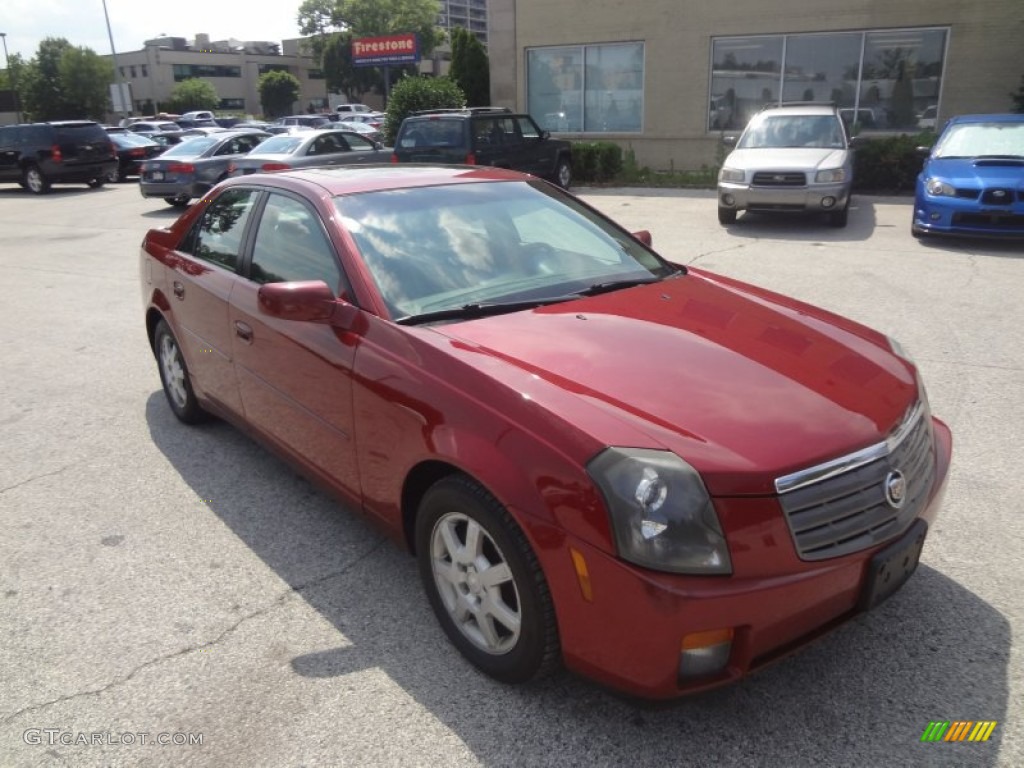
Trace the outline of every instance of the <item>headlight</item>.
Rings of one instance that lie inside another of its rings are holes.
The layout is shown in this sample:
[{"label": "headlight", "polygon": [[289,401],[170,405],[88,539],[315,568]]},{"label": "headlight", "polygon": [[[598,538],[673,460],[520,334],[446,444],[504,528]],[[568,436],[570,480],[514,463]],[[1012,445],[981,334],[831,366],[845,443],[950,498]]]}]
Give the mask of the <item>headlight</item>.
[{"label": "headlight", "polygon": [[692,574],[730,574],[732,570],[728,547],[711,500],[697,471],[674,454],[665,451],[630,448],[608,448],[589,463],[588,472],[602,492],[611,517],[611,523],[619,556],[635,564],[656,570]]},{"label": "headlight", "polygon": [[955,188],[951,185],[938,179],[932,178],[926,180],[925,184],[925,188],[928,194],[935,196],[955,196],[956,192]]},{"label": "headlight", "polygon": [[815,181],[818,183],[837,183],[845,181],[846,177],[846,171],[842,168],[825,170],[816,172]]},{"label": "headlight", "polygon": [[719,181],[736,182],[744,182],[745,174],[743,170],[724,167],[719,171]]}]

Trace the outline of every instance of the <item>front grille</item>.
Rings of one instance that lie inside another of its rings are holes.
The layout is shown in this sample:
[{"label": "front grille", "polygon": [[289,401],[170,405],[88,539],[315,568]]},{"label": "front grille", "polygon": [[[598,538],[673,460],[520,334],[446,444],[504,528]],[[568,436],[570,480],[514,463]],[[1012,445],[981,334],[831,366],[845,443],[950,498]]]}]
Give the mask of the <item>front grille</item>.
[{"label": "front grille", "polygon": [[982,203],[990,205],[1010,205],[1015,201],[1016,197],[1014,190],[1005,188],[993,188],[984,190],[981,199]]},{"label": "front grille", "polygon": [[952,225],[957,226],[993,228],[998,227],[1005,227],[1009,229],[1015,229],[1024,228],[1024,214],[998,213],[954,213],[952,217]]},{"label": "front grille", "polygon": [[[927,409],[919,404],[886,442],[849,456],[777,480],[776,485],[780,490],[780,502],[800,557],[804,560],[813,561],[842,556],[865,549],[897,536],[915,519],[928,500],[933,483],[935,458],[930,416]],[[886,485],[892,473],[897,470],[902,473],[905,481],[904,501],[898,510],[887,501]]]},{"label": "front grille", "polygon": [[806,186],[806,175],[801,172],[755,172],[751,181],[754,186],[781,186],[785,187]]}]

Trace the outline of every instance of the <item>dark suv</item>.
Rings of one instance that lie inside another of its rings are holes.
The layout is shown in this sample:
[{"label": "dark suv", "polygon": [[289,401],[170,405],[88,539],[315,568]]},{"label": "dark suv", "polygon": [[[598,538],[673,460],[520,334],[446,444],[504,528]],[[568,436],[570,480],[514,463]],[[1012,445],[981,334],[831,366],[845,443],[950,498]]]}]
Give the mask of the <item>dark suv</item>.
[{"label": "dark suv", "polygon": [[505,168],[526,172],[552,181],[566,189],[572,181],[571,145],[567,141],[552,139],[547,131],[541,130],[529,115],[502,108],[471,108],[462,110],[438,110],[416,113],[404,119],[397,134],[392,157],[393,162],[407,162],[478,165]]},{"label": "dark suv", "polygon": [[0,127],[0,182],[16,182],[37,195],[48,192],[52,183],[76,182],[85,183],[94,188],[102,186],[109,177],[117,172],[118,162],[116,151],[103,127],[93,121],[64,121],[43,123],[23,124]]}]

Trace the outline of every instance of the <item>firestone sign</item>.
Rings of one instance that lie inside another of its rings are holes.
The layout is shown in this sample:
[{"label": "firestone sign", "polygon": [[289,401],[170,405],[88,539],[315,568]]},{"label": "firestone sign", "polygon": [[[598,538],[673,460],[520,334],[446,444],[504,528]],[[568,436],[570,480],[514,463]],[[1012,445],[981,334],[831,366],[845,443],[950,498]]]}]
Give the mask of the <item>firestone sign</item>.
[{"label": "firestone sign", "polygon": [[417,37],[415,33],[405,33],[391,36],[355,39],[352,43],[352,62],[354,66],[378,66],[383,65],[417,63],[420,59]]}]

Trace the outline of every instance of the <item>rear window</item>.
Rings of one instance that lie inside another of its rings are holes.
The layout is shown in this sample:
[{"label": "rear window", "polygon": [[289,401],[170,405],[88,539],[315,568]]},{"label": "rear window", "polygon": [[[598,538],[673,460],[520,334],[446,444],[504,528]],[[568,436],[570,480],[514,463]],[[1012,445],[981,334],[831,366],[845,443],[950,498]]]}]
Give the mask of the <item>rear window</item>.
[{"label": "rear window", "polygon": [[439,119],[424,119],[403,124],[397,144],[403,148],[434,148],[457,147],[463,145],[463,120]]},{"label": "rear window", "polygon": [[87,124],[55,126],[54,136],[57,143],[75,143],[105,141],[109,141],[109,137],[99,124],[95,123],[85,123]]}]

